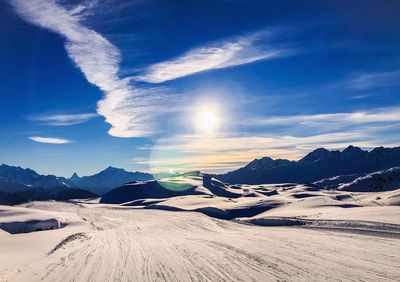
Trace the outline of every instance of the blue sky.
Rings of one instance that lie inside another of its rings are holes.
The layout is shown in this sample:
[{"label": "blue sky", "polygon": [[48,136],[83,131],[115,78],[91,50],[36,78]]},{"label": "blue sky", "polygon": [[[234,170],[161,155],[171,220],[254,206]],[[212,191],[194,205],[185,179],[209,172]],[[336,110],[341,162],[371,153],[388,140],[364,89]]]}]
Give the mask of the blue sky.
[{"label": "blue sky", "polygon": [[296,159],[317,147],[340,149],[352,144],[368,149],[377,146],[398,146],[400,138],[400,32],[399,1],[267,1],[263,0],[135,1],[115,0],[95,1],[8,0],[0,2],[0,76],[0,162],[34,168],[37,172],[68,176],[75,171],[82,175],[94,173],[110,165],[128,169],[146,171],[199,169],[212,172],[232,170],[257,157],[267,156]]}]

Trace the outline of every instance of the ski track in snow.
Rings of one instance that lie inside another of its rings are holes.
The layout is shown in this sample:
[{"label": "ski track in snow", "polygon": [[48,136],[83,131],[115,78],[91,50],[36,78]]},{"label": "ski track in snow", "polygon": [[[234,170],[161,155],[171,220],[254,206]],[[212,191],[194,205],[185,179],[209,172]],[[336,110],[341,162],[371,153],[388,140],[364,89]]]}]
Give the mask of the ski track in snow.
[{"label": "ski track in snow", "polygon": [[67,238],[60,246],[37,261],[33,261],[12,271],[0,274],[0,281],[289,281],[319,281],[323,280],[336,281],[400,281],[400,239],[325,230],[315,230],[298,227],[264,227],[214,219],[198,213],[188,212],[172,212],[155,210],[119,209],[98,206],[86,207],[82,205],[76,205],[73,209],[80,217],[84,217],[94,228],[83,235]]}]

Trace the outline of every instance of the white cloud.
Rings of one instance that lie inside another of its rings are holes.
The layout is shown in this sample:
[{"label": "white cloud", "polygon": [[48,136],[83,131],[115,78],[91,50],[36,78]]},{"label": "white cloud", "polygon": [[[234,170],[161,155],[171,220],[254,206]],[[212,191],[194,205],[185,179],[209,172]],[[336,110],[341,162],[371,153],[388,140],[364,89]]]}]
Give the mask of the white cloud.
[{"label": "white cloud", "polygon": [[[65,39],[65,47],[69,56],[84,75],[89,82],[95,85],[104,92],[104,97],[97,103],[97,113],[105,118],[106,122],[110,124],[109,134],[116,137],[138,137],[154,135],[159,129],[159,123],[161,116],[169,112],[176,111],[176,105],[171,105],[173,101],[164,95],[165,89],[161,88],[139,88],[131,84],[132,78],[121,78],[120,73],[120,64],[121,58],[120,51],[102,35],[82,24],[85,14],[90,13],[90,2],[72,7],[63,6],[60,2],[49,0],[9,0],[19,15],[28,22],[58,34]],[[188,52],[181,57],[173,60],[150,66],[144,74],[137,78],[149,82],[161,82],[209,69],[224,68],[276,57],[288,54],[289,50],[267,47],[268,32],[259,32],[253,34],[195,49]],[[65,121],[65,116],[63,122],[56,119],[46,121],[55,125],[75,124],[73,120]]]},{"label": "white cloud", "polygon": [[[269,135],[245,136],[231,135],[233,136],[208,137],[192,135],[180,135],[160,140],[158,142],[152,150],[151,156],[148,160],[142,159],[134,159],[137,163],[149,166],[151,170],[158,171],[163,171],[173,168],[179,170],[199,170],[213,172],[230,170],[238,168],[251,161],[256,158],[267,156],[274,158],[285,158],[293,160],[299,159],[311,151],[319,147],[324,147],[328,149],[342,149],[350,145],[359,146],[365,148],[371,148],[382,145],[391,146],[395,145],[389,142],[385,142],[378,136],[374,136],[361,131],[355,131],[353,132],[335,132],[324,134],[313,134],[306,136],[287,136]],[[142,148],[148,150],[151,148]]]},{"label": "white cloud", "polygon": [[[130,84],[131,78],[120,78],[120,52],[116,47],[100,34],[84,25],[81,22],[87,10],[87,6],[79,5],[74,8],[68,9],[55,1],[49,0],[10,0],[18,14],[28,22],[61,35],[66,40],[65,47],[69,56],[85,76],[88,81],[104,92],[104,97],[98,102],[97,113],[105,118],[105,121],[111,125],[109,134],[116,137],[132,137],[149,136],[158,131],[157,125],[161,115],[176,110],[176,107],[172,107],[164,95],[164,88],[142,88],[134,87]],[[222,42],[213,46],[205,46],[188,52],[180,58],[151,66],[141,79],[146,81],[159,82],[210,69],[221,68],[243,64],[287,54],[288,50],[263,48],[261,43],[266,37],[266,33],[261,32],[246,36],[240,37],[229,42]],[[69,121],[60,121],[53,120],[53,124],[67,124]]]},{"label": "white cloud", "polygon": [[97,117],[98,117],[98,115],[94,113],[84,113],[80,114],[65,114],[47,115],[37,116],[30,118],[33,120],[38,121],[45,124],[55,126],[64,126],[80,124],[88,121]]},{"label": "white cloud", "polygon": [[67,144],[72,142],[71,140],[59,138],[47,137],[41,137],[35,136],[33,137],[29,137],[30,140],[41,143],[52,144]]},{"label": "white cloud", "polygon": [[156,89],[137,89],[132,87],[127,80],[119,77],[120,51],[105,38],[93,30],[81,24],[82,13],[84,9],[81,5],[74,9],[69,10],[52,0],[10,0],[19,15],[31,23],[61,35],[66,40],[65,47],[69,56],[83,73],[88,81],[98,87],[105,93],[103,99],[98,102],[97,112],[105,117],[105,121],[111,125],[109,134],[116,137],[134,137],[150,135],[155,131],[153,123],[161,111],[154,111],[153,105],[161,105],[161,98],[158,94]]},{"label": "white cloud", "polygon": [[348,88],[361,91],[362,90],[366,90],[379,87],[391,87],[400,85],[400,71],[393,71],[389,72],[382,72],[368,73],[357,75],[350,79],[347,83]]},{"label": "white cloud", "polygon": [[[167,169],[173,164],[182,170],[199,169],[205,171],[223,171],[235,169],[256,158],[267,156],[274,158],[285,158],[295,160],[299,159],[309,152],[319,147],[324,147],[328,149],[342,149],[350,145],[354,145],[368,149],[379,146],[394,147],[398,146],[400,119],[400,107],[390,107],[350,113],[343,113],[308,115],[284,116],[256,119],[249,122],[245,121],[242,125],[248,130],[253,126],[265,126],[264,133],[260,133],[260,129],[250,137],[248,133],[237,134],[233,133],[217,136],[179,135],[159,140],[152,149],[144,146],[143,150],[152,150],[150,160],[138,160],[142,164],[148,165],[152,169],[158,170]],[[281,133],[282,127],[285,133]]]},{"label": "white cloud", "polygon": [[386,108],[373,109],[369,110],[348,113],[316,114],[312,115],[275,116],[245,120],[246,125],[287,125],[298,126],[298,124],[309,126],[324,126],[329,127],[334,126],[335,128],[342,127],[375,123],[387,123],[400,122],[400,107],[390,107]]},{"label": "white cloud", "polygon": [[266,32],[258,32],[250,35],[238,37],[237,38],[200,47],[189,51],[181,56],[165,62],[157,63],[146,68],[143,73],[135,78],[136,80],[154,83],[159,83],[190,75],[196,73],[208,70],[226,68],[250,63],[262,60],[270,59],[287,55],[293,51],[286,49],[279,49],[271,47],[266,43],[269,34]]}]

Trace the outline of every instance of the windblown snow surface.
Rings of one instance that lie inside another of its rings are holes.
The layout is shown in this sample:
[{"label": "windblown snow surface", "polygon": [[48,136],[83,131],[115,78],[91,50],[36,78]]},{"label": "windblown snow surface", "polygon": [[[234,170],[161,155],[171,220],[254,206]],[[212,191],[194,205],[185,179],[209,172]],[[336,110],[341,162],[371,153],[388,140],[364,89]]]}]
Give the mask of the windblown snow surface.
[{"label": "windblown snow surface", "polygon": [[[60,223],[60,228],[34,232],[12,234],[0,229],[0,281],[325,281],[400,281],[400,275],[400,190],[367,193],[320,189],[311,185],[286,184],[278,185],[249,185],[225,186],[220,182],[210,189],[203,186],[200,179],[192,177],[187,181],[196,186],[196,193],[164,198],[134,200],[119,204],[101,204],[97,201],[47,202],[34,202],[16,207],[0,206],[1,223],[24,222],[54,219]],[[217,189],[226,189],[226,195]]]}]

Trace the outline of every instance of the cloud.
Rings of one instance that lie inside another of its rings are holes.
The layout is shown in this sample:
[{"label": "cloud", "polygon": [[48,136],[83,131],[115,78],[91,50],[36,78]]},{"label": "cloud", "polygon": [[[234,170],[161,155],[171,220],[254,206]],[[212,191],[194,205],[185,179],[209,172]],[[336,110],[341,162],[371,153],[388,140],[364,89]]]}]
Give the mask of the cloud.
[{"label": "cloud", "polygon": [[27,21],[42,28],[49,30],[58,34],[66,40],[65,47],[69,56],[85,76],[88,81],[104,92],[104,96],[98,103],[97,112],[104,117],[106,122],[111,125],[109,134],[116,137],[130,137],[147,136],[153,134],[156,129],[154,123],[161,111],[155,111],[153,105],[163,106],[163,99],[156,89],[138,89],[131,86],[128,79],[119,77],[120,51],[100,34],[80,23],[84,16],[81,12],[86,9],[81,5],[69,10],[57,2],[50,0],[10,0],[19,15]]},{"label": "cloud", "polygon": [[[65,38],[65,47],[69,57],[82,72],[87,80],[98,87],[104,94],[103,98],[97,102],[97,113],[105,118],[105,122],[109,123],[111,127],[108,132],[113,137],[141,137],[153,135],[161,130],[160,121],[164,115],[177,110],[176,101],[167,97],[165,88],[159,87],[145,88],[132,85],[132,77],[121,77],[121,71],[120,67],[121,57],[120,51],[103,36],[82,23],[86,15],[91,13],[90,7],[97,1],[87,1],[76,6],[64,5],[59,2],[51,0],[9,0],[19,15],[28,22],[53,32]],[[145,72],[135,79],[150,82],[160,82],[207,70],[235,66],[286,55],[292,51],[280,48],[273,48],[267,43],[270,33],[264,31],[251,34],[197,48],[188,52],[179,58],[149,66]],[[56,125],[75,124],[72,120],[62,121],[56,119],[44,121]]]},{"label": "cloud", "polygon": [[142,150],[152,150],[150,160],[137,160],[141,163],[157,170],[167,169],[171,168],[183,170],[198,170],[214,172],[220,172],[238,168],[256,158],[267,156],[274,158],[284,158],[294,160],[299,159],[309,152],[319,147],[324,147],[328,149],[342,149],[350,145],[354,145],[368,149],[380,146],[394,147],[398,146],[400,119],[400,107],[391,107],[348,113],[283,116],[255,119],[244,124],[247,131],[253,126],[265,126],[262,131],[258,130],[250,136],[248,133],[234,133],[217,136],[179,135],[159,140],[153,148],[143,147]]},{"label": "cloud", "polygon": [[351,78],[347,83],[348,88],[359,91],[371,89],[381,87],[391,87],[400,85],[400,71],[393,71],[391,72],[385,72],[367,73],[358,75]]},{"label": "cloud", "polygon": [[72,141],[67,139],[58,138],[48,137],[41,137],[36,136],[32,137],[29,137],[30,140],[40,143],[53,144],[65,144],[72,143]]},{"label": "cloud", "polygon": [[165,62],[157,63],[146,68],[142,74],[134,78],[136,80],[153,83],[159,83],[194,74],[200,72],[214,69],[218,69],[236,66],[250,63],[262,60],[270,59],[285,56],[294,51],[281,48],[274,48],[270,46],[267,41],[270,35],[268,32],[258,32],[245,36],[237,37],[233,39],[215,43],[209,45],[196,48],[187,52],[181,56]]},{"label": "cloud", "polygon": [[363,125],[374,123],[393,123],[400,122],[400,107],[389,107],[387,108],[372,109],[370,110],[353,112],[349,113],[316,114],[312,115],[275,116],[252,119],[245,121],[245,125],[289,125],[296,126],[301,125],[318,127],[323,126],[330,128],[333,126],[336,128],[340,127],[340,128],[348,126]]},{"label": "cloud", "polygon": [[[391,146],[396,145],[388,140],[383,140],[382,136],[371,134],[364,132],[355,130],[354,132],[335,132],[323,134],[311,134],[307,136],[301,136],[285,135],[286,136],[275,135],[241,136],[237,135],[214,137],[208,137],[193,135],[179,135],[159,140],[157,144],[152,148],[151,156],[148,160],[142,159],[134,159],[137,163],[149,166],[150,170],[155,171],[164,171],[170,169],[183,170],[199,170],[213,172],[217,172],[236,169],[256,158],[267,156],[274,158],[284,158],[292,160],[298,160],[309,152],[319,147],[324,147],[330,149],[341,149],[351,145],[359,146],[365,148],[371,148],[382,145]],[[150,150],[150,148],[142,148],[146,150]]]},{"label": "cloud", "polygon": [[[120,78],[120,69],[121,55],[119,50],[99,33],[82,24],[85,14],[90,14],[91,2],[68,8],[53,0],[9,0],[19,15],[28,22],[58,34],[65,39],[65,48],[70,58],[82,72],[87,80],[104,92],[104,97],[97,103],[97,113],[105,118],[105,121],[111,125],[108,133],[115,137],[136,137],[151,136],[159,131],[159,121],[161,116],[176,110],[176,106],[171,107],[171,101],[165,94],[165,88],[156,87],[150,88],[135,87],[131,84],[132,78]],[[244,64],[288,54],[289,50],[268,48],[262,44],[268,36],[267,32],[259,32],[247,36],[237,37],[236,39],[198,48],[188,52],[181,57],[173,60],[150,66],[144,74],[136,79],[151,82],[160,82],[188,75],[201,71]],[[54,119],[46,121],[58,125],[67,125],[73,121],[59,121]]]},{"label": "cloud", "polygon": [[45,124],[55,126],[64,126],[75,125],[87,122],[88,121],[97,117],[98,117],[98,115],[94,113],[83,113],[81,114],[63,114],[49,115],[37,116],[30,118],[33,120],[38,121]]}]

